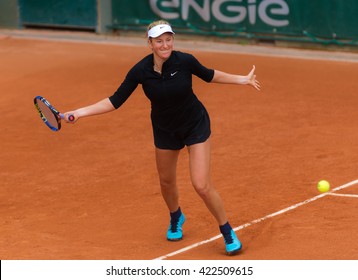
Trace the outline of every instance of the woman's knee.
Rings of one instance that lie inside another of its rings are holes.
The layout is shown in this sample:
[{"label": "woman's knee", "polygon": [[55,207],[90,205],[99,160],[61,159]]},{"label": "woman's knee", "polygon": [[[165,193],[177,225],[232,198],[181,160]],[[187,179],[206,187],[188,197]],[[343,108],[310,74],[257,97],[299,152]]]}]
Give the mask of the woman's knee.
[{"label": "woman's knee", "polygon": [[212,190],[212,187],[210,183],[208,182],[193,182],[193,186],[196,191],[201,198],[205,200],[206,199],[211,196],[210,195]]},{"label": "woman's knee", "polygon": [[168,179],[160,179],[160,184],[161,188],[166,189],[168,189],[175,188],[176,184],[176,180]]}]

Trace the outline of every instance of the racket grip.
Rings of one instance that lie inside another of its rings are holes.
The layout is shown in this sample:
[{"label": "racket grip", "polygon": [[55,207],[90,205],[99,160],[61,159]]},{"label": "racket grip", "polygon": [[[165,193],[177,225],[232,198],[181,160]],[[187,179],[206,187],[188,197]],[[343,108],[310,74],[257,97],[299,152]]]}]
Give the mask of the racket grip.
[{"label": "racket grip", "polygon": [[[74,114],[73,116],[72,114],[68,116],[68,120],[71,122],[73,122],[75,119]],[[61,119],[65,119],[65,118],[64,114],[61,113],[59,114]]]}]

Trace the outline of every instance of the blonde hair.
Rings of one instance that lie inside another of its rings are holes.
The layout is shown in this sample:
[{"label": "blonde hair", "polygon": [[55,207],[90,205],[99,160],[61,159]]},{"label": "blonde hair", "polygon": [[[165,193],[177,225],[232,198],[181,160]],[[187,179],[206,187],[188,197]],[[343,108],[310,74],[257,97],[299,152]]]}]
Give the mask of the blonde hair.
[{"label": "blonde hair", "polygon": [[164,24],[167,25],[172,26],[165,20],[161,20],[163,19],[155,21],[154,21],[147,26],[146,37],[148,37],[148,31],[152,28],[158,25]]}]

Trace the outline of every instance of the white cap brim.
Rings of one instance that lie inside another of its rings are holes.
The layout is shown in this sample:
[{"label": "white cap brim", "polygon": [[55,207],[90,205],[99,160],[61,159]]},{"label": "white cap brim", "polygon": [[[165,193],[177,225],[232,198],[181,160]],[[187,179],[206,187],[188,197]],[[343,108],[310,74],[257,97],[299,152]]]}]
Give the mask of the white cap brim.
[{"label": "white cap brim", "polygon": [[175,34],[172,29],[170,25],[165,24],[161,24],[153,27],[148,31],[148,38],[156,38],[163,34],[168,32],[174,34]]}]

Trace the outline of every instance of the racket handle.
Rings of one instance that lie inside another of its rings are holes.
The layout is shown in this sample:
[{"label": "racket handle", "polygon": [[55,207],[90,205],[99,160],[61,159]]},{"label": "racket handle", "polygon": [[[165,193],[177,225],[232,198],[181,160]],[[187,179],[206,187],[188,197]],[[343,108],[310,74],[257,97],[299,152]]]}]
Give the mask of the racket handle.
[{"label": "racket handle", "polygon": [[[74,114],[73,116],[72,114],[68,116],[68,120],[71,122],[73,122],[75,119]],[[65,119],[65,118],[64,114],[61,113],[59,114],[61,119]]]}]

